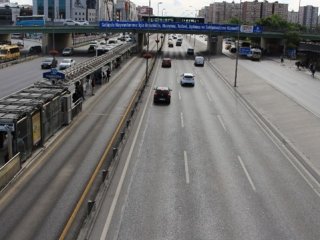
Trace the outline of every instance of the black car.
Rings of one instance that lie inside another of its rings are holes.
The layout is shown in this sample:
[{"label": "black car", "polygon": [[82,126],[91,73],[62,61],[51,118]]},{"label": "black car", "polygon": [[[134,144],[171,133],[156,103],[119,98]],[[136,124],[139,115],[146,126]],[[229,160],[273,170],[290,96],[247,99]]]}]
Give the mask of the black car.
[{"label": "black car", "polygon": [[188,48],[187,50],[187,54],[190,55],[194,55],[194,49],[192,48]]},{"label": "black car", "polygon": [[54,58],[47,58],[43,60],[41,64],[41,69],[47,69],[56,68],[57,66],[57,60]]},{"label": "black car", "polygon": [[37,54],[42,53],[42,47],[40,46],[31,46],[29,50],[29,54]]},{"label": "black car", "polygon": [[159,86],[154,88],[154,91],[155,89],[153,101],[155,104],[159,103],[163,103],[170,104],[171,100],[171,89],[168,87],[161,87]]}]

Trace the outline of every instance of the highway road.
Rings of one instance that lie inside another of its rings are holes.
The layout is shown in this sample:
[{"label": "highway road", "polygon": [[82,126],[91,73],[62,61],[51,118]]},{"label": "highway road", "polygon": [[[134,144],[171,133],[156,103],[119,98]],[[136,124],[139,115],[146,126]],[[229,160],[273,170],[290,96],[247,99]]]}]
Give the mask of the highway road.
[{"label": "highway road", "polygon": [[[1,72],[1,87],[0,98],[7,96],[11,94],[29,86],[33,84],[37,81],[42,80],[42,74],[51,70],[46,69],[41,69],[41,62],[48,56],[39,57],[28,61],[13,65],[7,67],[0,70]],[[78,64],[88,59],[93,56],[85,56],[71,56],[76,62]],[[70,58],[68,57],[57,56],[58,63],[60,63],[63,58]]]},{"label": "highway road", "polygon": [[[130,138],[104,202],[98,210],[94,225],[82,231],[79,239],[218,239],[256,240],[265,239],[319,239],[320,235],[319,197],[312,189],[306,180],[291,163],[290,158],[283,149],[258,123],[244,104],[206,62],[203,68],[193,66],[193,58],[186,57],[186,48],[193,45],[193,39],[185,40],[182,47],[164,48],[163,56],[172,57],[173,68],[162,68],[158,62],[141,105],[140,118],[136,121]],[[57,239],[82,191],[108,143],[123,113],[145,70],[145,59],[135,58],[122,65],[122,71],[112,75],[112,83],[100,88],[95,96],[86,101],[82,114],[53,140],[36,159],[29,161],[21,175],[0,196],[0,239]],[[170,105],[153,105],[152,100],[153,88],[156,84],[172,87],[172,100]],[[31,77],[11,78],[21,86],[42,73],[39,60],[25,67]],[[196,76],[195,88],[180,86],[178,79],[183,72],[193,72]],[[7,81],[7,93],[22,89]],[[202,51],[205,47],[196,42],[196,51]],[[280,72],[282,66],[275,64],[273,69]],[[39,73],[32,73],[32,67],[39,67]],[[252,61],[240,61],[241,67]],[[230,73],[235,71],[231,65]]]},{"label": "highway road", "polygon": [[112,82],[100,88],[95,97],[86,101],[84,111],[66,128],[56,138],[54,142],[45,148],[37,158],[27,163],[22,174],[2,195],[0,202],[0,222],[1,228],[0,239],[42,239],[57,239],[92,172],[109,142],[114,131],[141,79],[145,72],[141,65],[144,59],[131,60],[122,66],[126,71],[118,74],[113,73]]},{"label": "highway road", "polygon": [[[207,63],[204,68],[193,67],[193,61],[185,58],[186,44],[180,48],[166,49],[164,55],[173,58],[173,67],[169,69],[157,68],[151,86],[158,85],[170,86],[172,90],[172,100],[169,106],[152,104],[152,87],[146,100],[146,104],[140,122],[136,124],[137,132],[131,138],[132,143],[127,149],[128,154],[122,160],[122,165],[102,205],[98,210],[94,226],[80,235],[78,239],[189,239],[235,239],[239,240],[276,239],[320,239],[320,217],[316,210],[320,207],[319,197],[306,180],[292,164],[289,156],[284,150],[257,122],[248,109],[226,84],[219,78]],[[196,76],[196,84],[194,88],[179,86],[179,75],[184,72],[193,72]]]}]

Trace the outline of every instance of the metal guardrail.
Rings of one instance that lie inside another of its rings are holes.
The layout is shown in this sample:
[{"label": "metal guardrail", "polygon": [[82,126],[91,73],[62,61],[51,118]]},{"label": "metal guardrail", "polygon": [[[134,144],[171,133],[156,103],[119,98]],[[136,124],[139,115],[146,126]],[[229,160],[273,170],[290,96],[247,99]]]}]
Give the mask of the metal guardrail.
[{"label": "metal guardrail", "polygon": [[65,79],[63,83],[68,85],[80,80],[84,78],[88,75],[94,72],[107,64],[107,63],[112,61],[119,57],[124,53],[136,46],[136,44],[130,44],[132,43],[128,44],[121,45],[100,56],[91,58],[87,61],[83,62],[82,63],[71,67],[63,71],[65,75]]}]

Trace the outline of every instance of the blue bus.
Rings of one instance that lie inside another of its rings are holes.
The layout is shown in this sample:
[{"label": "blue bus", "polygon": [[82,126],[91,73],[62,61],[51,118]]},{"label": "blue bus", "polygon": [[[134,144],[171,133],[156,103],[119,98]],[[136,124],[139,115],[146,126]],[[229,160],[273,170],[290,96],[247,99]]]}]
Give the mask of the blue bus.
[{"label": "blue bus", "polygon": [[18,16],[16,20],[16,25],[19,26],[44,26],[45,24],[45,17],[42,15],[33,15],[31,16]]}]

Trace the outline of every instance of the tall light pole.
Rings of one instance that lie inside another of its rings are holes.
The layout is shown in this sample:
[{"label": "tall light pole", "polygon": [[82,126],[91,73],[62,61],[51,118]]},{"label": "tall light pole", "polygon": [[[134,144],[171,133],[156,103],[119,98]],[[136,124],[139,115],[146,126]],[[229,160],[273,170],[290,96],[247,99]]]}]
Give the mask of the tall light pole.
[{"label": "tall light pole", "polygon": [[159,5],[163,3],[164,2],[158,2],[157,5],[158,9],[157,7],[157,14],[159,17]]},{"label": "tall light pole", "polygon": [[[148,60],[149,56],[146,56],[146,78],[145,82],[147,82],[149,78],[148,73],[149,69],[148,68]],[[150,54],[149,51],[149,31],[147,34],[147,53],[145,54],[149,55]],[[149,0],[148,15],[148,23],[149,25],[150,17],[151,1],[152,0]]]},{"label": "tall light pole", "polygon": [[235,87],[237,87],[237,79],[238,67],[239,51],[239,45],[240,33],[241,21],[242,15],[241,17],[242,12],[241,7],[241,2],[242,4],[241,0],[240,0],[239,11],[239,20],[237,36],[237,40],[236,57],[235,73],[234,86]]},{"label": "tall light pole", "polygon": [[167,9],[163,8],[162,11],[162,16],[164,16],[164,11]]},{"label": "tall light pole", "polygon": [[[157,14],[159,20],[159,5],[163,3],[162,2],[158,2],[157,5]],[[156,41],[157,47],[157,53],[158,51],[158,45],[159,41],[158,34],[157,32],[157,37]]]}]

